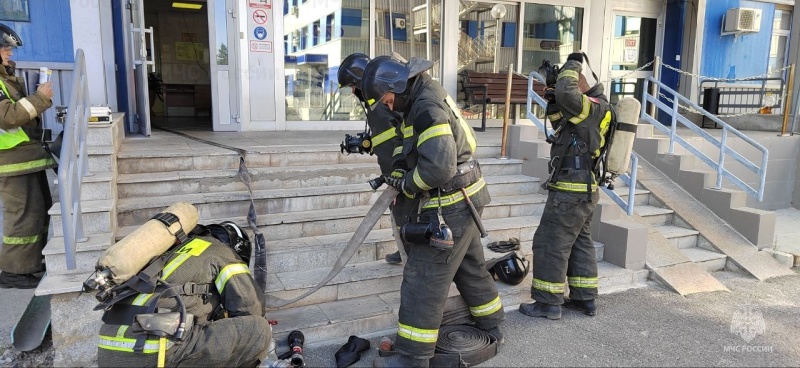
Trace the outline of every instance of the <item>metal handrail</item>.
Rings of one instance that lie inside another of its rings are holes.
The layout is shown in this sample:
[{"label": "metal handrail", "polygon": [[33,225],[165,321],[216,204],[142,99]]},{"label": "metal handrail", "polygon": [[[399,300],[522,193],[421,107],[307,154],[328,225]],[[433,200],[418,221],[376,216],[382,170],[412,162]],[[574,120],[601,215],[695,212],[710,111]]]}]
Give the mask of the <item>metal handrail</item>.
[{"label": "metal handrail", "polygon": [[[717,171],[715,189],[722,189],[722,178],[726,178],[749,195],[763,201],[766,173],[769,153],[765,147],[705,110],[696,104],[651,76],[644,80],[643,100],[641,118],[665,133],[670,134],[669,153],[673,155],[676,141],[706,164]],[[716,161],[707,156],[684,139],[677,135],[677,123],[680,123],[719,149],[719,159]],[[722,135],[720,139],[714,137],[693,123],[679,112],[681,105],[687,106],[701,113],[707,118],[722,127]],[[730,132],[749,144],[756,149],[762,152],[761,163],[759,167],[727,145],[727,139]],[[759,176],[759,186],[757,190],[744,182],[724,167],[726,154],[733,158],[747,169]],[[671,116],[671,127],[664,126],[657,120],[647,114],[645,106],[649,102]],[[660,101],[657,90],[656,96],[649,94],[649,83],[656,83],[657,89],[673,95],[671,107]]]},{"label": "metal handrail", "polygon": [[82,49],[78,49],[76,53],[73,79],[64,130],[58,173],[58,187],[65,247],[65,256],[68,270],[73,270],[77,268],[76,259],[76,243],[88,240],[84,234],[81,207],[81,187],[83,176],[88,176],[87,153],[86,137],[90,115],[90,106],[85,57]]},{"label": "metal handrail", "polygon": [[[629,187],[628,196],[628,201],[623,200],[616,192],[604,186],[599,187],[630,216],[633,215],[635,202],[635,191],[637,179],[638,165],[638,158],[635,153],[631,153],[631,169],[629,174],[623,174],[618,177]],[[532,103],[534,102],[546,110],[547,102],[533,90],[533,82],[536,80],[545,85],[545,79],[537,71],[533,71],[529,74],[528,83],[528,95],[526,107],[527,109],[527,118],[533,122],[540,130],[546,132],[547,137],[553,134],[553,130],[547,127],[545,123],[538,118],[532,111]]]}]

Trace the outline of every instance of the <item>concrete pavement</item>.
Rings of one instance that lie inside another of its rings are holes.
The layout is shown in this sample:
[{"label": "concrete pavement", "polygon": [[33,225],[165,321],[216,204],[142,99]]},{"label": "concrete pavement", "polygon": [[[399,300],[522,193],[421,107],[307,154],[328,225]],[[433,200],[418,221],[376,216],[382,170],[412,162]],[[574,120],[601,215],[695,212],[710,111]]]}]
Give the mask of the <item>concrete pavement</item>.
[{"label": "concrete pavement", "polygon": [[[800,359],[800,305],[800,274],[762,282],[734,273],[724,271],[713,274],[732,291],[697,294],[683,297],[653,284],[643,288],[601,296],[598,316],[591,318],[572,311],[565,311],[562,320],[554,321],[524,316],[511,307],[504,328],[506,341],[497,356],[478,366],[487,367],[578,366],[794,366]],[[315,346],[309,341],[309,347],[305,348],[307,365],[311,367],[335,367],[334,353],[340,346]],[[370,367],[380,337],[371,338],[372,347],[353,367]],[[753,336],[731,331],[734,321],[752,328]],[[763,330],[756,328],[763,320]],[[279,348],[280,354],[286,348]]]}]

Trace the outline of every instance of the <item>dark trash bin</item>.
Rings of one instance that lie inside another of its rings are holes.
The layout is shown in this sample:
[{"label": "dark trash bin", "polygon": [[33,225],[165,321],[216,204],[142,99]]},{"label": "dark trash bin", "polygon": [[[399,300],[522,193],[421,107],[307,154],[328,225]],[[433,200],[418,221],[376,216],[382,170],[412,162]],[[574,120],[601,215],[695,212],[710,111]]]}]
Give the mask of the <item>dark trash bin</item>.
[{"label": "dark trash bin", "polygon": [[[703,92],[703,99],[702,108],[706,111],[717,116],[719,112],[720,96],[720,88],[705,88]],[[701,125],[702,128],[705,128],[706,117],[704,115]],[[716,128],[718,124],[714,123],[714,128]]]}]

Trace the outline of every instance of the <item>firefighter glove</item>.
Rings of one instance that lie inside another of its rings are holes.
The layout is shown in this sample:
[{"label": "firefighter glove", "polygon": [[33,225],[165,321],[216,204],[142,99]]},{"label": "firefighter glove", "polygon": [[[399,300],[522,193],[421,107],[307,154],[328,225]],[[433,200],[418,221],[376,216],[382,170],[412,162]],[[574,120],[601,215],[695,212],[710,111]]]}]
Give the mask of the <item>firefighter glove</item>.
[{"label": "firefighter glove", "polygon": [[388,176],[384,178],[387,184],[393,187],[399,191],[404,193],[409,194],[406,187],[405,182],[406,170],[400,169],[396,169]]}]

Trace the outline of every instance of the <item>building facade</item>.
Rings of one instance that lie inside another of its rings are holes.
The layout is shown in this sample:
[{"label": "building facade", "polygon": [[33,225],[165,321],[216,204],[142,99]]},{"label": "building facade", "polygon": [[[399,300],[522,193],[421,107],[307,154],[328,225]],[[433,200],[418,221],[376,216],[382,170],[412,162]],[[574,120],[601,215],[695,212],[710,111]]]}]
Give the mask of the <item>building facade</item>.
[{"label": "building facade", "polygon": [[[149,135],[150,125],[183,126],[219,131],[338,129],[362,129],[364,113],[349,89],[339,89],[335,78],[341,59],[356,51],[373,57],[394,52],[406,58],[425,57],[436,63],[430,72],[452,96],[459,96],[460,74],[467,70],[497,72],[509,69],[526,75],[547,60],[560,65],[571,52],[584,51],[613,101],[622,96],[641,96],[642,79],[654,74],[651,62],[655,59],[691,74],[730,78],[758,75],[783,68],[788,63],[793,1],[697,0],[545,0],[520,1],[392,0],[213,0],[201,1],[119,0],[11,0],[7,3],[28,8],[29,18],[9,22],[27,42],[15,57],[25,66],[50,66],[66,70],[61,90],[68,89],[68,66],[77,47],[87,52],[92,102],[128,113],[127,132]],[[760,29],[755,32],[732,36],[721,30],[722,18],[730,8],[751,8],[760,10]],[[700,80],[665,69],[659,78],[698,102],[702,88]],[[481,110],[457,98],[465,117],[476,122],[481,118]],[[490,125],[498,126],[503,115],[502,107],[491,107],[486,114]],[[13,11],[5,4],[0,7],[0,18]]]}]

